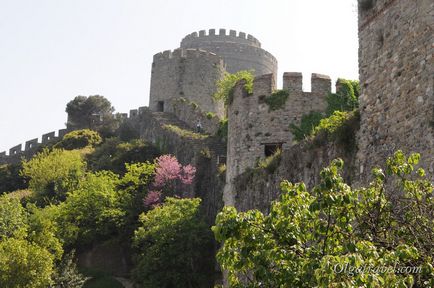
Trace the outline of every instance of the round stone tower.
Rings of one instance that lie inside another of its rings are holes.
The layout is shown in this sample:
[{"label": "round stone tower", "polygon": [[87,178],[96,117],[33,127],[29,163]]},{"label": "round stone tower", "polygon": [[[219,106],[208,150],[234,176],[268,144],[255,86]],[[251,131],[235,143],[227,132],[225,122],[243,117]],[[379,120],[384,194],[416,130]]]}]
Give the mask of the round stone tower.
[{"label": "round stone tower", "polygon": [[186,36],[181,42],[181,48],[188,49],[199,49],[212,52],[223,58],[226,65],[226,70],[230,73],[234,73],[241,70],[254,70],[256,76],[273,73],[275,76],[277,73],[277,60],[273,55],[261,48],[261,43],[254,37],[243,32],[238,33],[234,30],[230,30],[228,36],[225,29],[219,29],[218,36],[215,29],[210,29],[207,34],[205,30],[194,32]]}]

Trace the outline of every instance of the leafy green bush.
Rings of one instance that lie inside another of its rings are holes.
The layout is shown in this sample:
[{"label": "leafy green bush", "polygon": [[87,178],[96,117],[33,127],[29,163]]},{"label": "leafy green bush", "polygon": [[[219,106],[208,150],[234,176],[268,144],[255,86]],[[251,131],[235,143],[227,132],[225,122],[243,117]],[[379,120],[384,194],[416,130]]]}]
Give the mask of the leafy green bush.
[{"label": "leafy green bush", "polygon": [[337,121],[335,112],[347,112],[354,111],[358,106],[358,99],[360,92],[359,82],[355,80],[338,79],[337,84],[337,89],[336,93],[331,93],[326,97],[327,105],[325,116],[318,112],[313,112],[303,115],[300,125],[290,124],[290,128],[291,132],[294,136],[294,140],[299,141],[316,134],[315,129],[320,123],[320,120],[324,118],[330,117],[330,120],[324,120],[323,124],[327,126],[326,122],[333,122]]},{"label": "leafy green bush", "polygon": [[93,147],[101,143],[102,139],[98,132],[87,129],[77,130],[70,132],[65,135],[61,141],[54,145],[54,148],[58,148],[67,150],[71,150],[84,148],[89,146]]},{"label": "leafy green bush", "polygon": [[125,202],[129,201],[128,195],[122,191],[118,191],[116,188],[119,182],[118,176],[112,172],[102,171],[103,172],[89,173],[80,182],[77,188],[68,193],[66,201],[59,206],[59,216],[58,221],[62,227],[67,227],[69,231],[63,231],[69,234],[64,240],[69,244],[73,244],[76,240],[81,244],[89,244],[96,240],[116,234],[119,228],[125,224],[125,220],[126,212],[123,208]]},{"label": "leafy green bush", "polygon": [[125,163],[138,163],[152,161],[161,154],[158,148],[151,144],[142,140],[136,139],[128,142],[124,142],[117,138],[108,138],[101,145],[97,146],[93,152],[89,155],[87,157],[88,166],[94,171],[109,170],[121,175],[126,172]]},{"label": "leafy green bush", "polygon": [[333,115],[327,118],[322,119],[317,127],[315,127],[313,134],[315,144],[318,144],[325,140],[334,141],[345,149],[346,152],[352,152],[356,147],[356,133],[359,128],[360,122],[360,114],[357,110],[350,112],[345,112],[335,111]]},{"label": "leafy green bush", "polygon": [[40,288],[47,287],[52,283],[51,276],[53,272],[53,256],[45,249],[25,240],[12,238],[11,238],[0,241],[0,287],[29,288]]},{"label": "leafy green bush", "polygon": [[300,141],[306,138],[311,135],[315,128],[320,122],[323,118],[324,116],[319,112],[313,111],[308,114],[303,115],[301,119],[300,125],[298,126],[294,124],[290,124],[290,130],[294,137],[294,140],[299,141]]},{"label": "leafy green bush", "polygon": [[247,93],[251,94],[253,91],[253,84],[254,76],[252,71],[244,70],[233,73],[235,74],[226,73],[222,80],[217,81],[217,92],[212,96],[216,100],[221,100],[227,105],[232,103],[233,93],[233,89],[237,83],[241,80],[245,81],[244,89],[245,89]]},{"label": "leafy green bush", "polygon": [[280,163],[282,152],[282,150],[281,149],[277,149],[275,153],[273,155],[269,156],[262,160],[258,162],[258,168],[264,169],[270,174],[274,173],[275,171],[278,167]]},{"label": "leafy green bush", "polygon": [[337,84],[337,89],[336,93],[331,93],[326,97],[327,105],[326,114],[329,116],[333,114],[336,111],[351,111],[358,108],[358,99],[360,91],[359,82],[350,80],[342,79],[338,79]]},{"label": "leafy green bush", "polygon": [[137,265],[133,273],[135,280],[143,287],[208,287],[212,286],[207,281],[212,270],[212,258],[210,254],[212,250],[210,230],[199,215],[200,199],[184,199],[166,198],[166,202],[145,214],[141,214],[140,221],[141,225],[136,232],[133,240],[134,246],[137,251]]},{"label": "leafy green bush", "polygon": [[173,132],[179,136],[183,138],[194,139],[198,140],[201,139],[206,139],[209,135],[197,133],[189,130],[183,129],[175,125],[168,124],[164,124],[166,125],[163,125],[163,128],[169,131]]},{"label": "leafy green bush", "polygon": [[269,96],[265,98],[265,102],[269,107],[269,111],[277,110],[282,108],[285,104],[289,96],[289,91],[287,90],[278,90],[274,92]]},{"label": "leafy green bush", "polygon": [[33,287],[37,288],[47,287],[53,283],[52,278],[56,261],[60,259],[63,253],[63,249],[60,240],[56,238],[57,226],[52,220],[43,213],[43,209],[39,209],[32,205],[28,205],[27,212],[18,200],[4,195],[0,197],[0,287]]},{"label": "leafy green bush", "polygon": [[39,204],[44,205],[50,203],[54,203],[65,200],[66,196],[66,192],[76,187],[80,179],[84,175],[85,164],[79,151],[69,151],[58,149],[51,150],[45,149],[41,152],[34,156],[31,160],[23,162],[22,176],[30,178],[29,186],[32,191],[33,189],[35,199]]},{"label": "leafy green bush", "polygon": [[[282,194],[279,201],[273,202],[269,214],[265,215],[257,210],[238,213],[234,207],[225,207],[217,217],[216,224],[213,229],[216,238],[222,245],[217,258],[223,269],[227,271],[229,284],[233,287],[410,287],[433,287],[434,283],[433,255],[434,245],[429,239],[434,239],[433,213],[434,209],[433,193],[434,185],[424,177],[424,171],[413,166],[419,162],[419,154],[412,154],[408,158],[399,150],[394,156],[388,159],[386,174],[379,168],[373,170],[374,180],[369,186],[358,189],[353,189],[345,183],[340,175],[344,162],[339,159],[334,161],[320,173],[321,182],[309,192],[303,183],[294,184],[287,181],[281,183]],[[398,267],[417,267],[409,272],[394,270]]]}]

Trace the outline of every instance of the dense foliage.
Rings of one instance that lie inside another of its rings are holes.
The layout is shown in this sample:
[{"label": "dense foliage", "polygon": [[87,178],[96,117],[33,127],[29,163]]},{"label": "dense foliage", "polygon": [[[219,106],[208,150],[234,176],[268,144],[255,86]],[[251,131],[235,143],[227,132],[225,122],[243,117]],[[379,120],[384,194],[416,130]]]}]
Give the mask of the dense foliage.
[{"label": "dense foliage", "polygon": [[307,135],[311,135],[315,128],[319,124],[321,120],[324,116],[319,112],[313,111],[309,113],[302,116],[300,123],[300,125],[290,124],[291,133],[293,134],[294,138],[294,140],[299,141],[303,140]]},{"label": "dense foliage", "polygon": [[351,111],[358,108],[358,99],[360,92],[359,82],[354,80],[338,79],[336,87],[336,93],[330,93],[327,97],[327,104],[326,115],[328,116],[332,115],[336,111]]},{"label": "dense foliage", "polygon": [[245,81],[244,88],[250,95],[253,91],[253,82],[254,76],[252,71],[243,70],[235,73],[234,74],[226,73],[222,80],[217,82],[217,92],[212,96],[216,100],[221,100],[227,105],[231,103],[233,94],[233,89],[236,83],[242,80]]},{"label": "dense foliage", "polygon": [[84,148],[89,146],[93,147],[102,142],[102,139],[98,132],[87,129],[83,129],[81,130],[76,130],[68,133],[63,137],[64,138],[53,146],[56,148],[61,148],[67,150],[79,149]]},{"label": "dense foliage", "polygon": [[122,141],[118,138],[108,138],[101,145],[97,146],[93,152],[89,154],[86,158],[89,168],[95,171],[109,170],[121,175],[126,172],[126,168],[125,163],[138,163],[150,161],[152,162],[154,158],[158,157],[162,153],[156,147],[142,140],[134,139],[127,142]]},{"label": "dense foliage", "polygon": [[[349,112],[358,108],[358,99],[360,92],[359,82],[354,80],[338,79],[336,87],[336,93],[329,93],[326,98],[327,106],[325,114],[315,111],[309,113],[302,116],[299,126],[291,123],[289,127],[296,141],[300,141],[315,134],[315,128],[320,124],[320,120],[326,118],[331,117],[331,118],[335,117],[335,112]],[[326,121],[336,123],[335,119],[325,120]],[[348,113],[344,115],[352,115]]]},{"label": "dense foliage", "polygon": [[200,199],[184,199],[166,198],[166,203],[140,216],[140,226],[134,236],[134,245],[138,252],[138,265],[134,272],[135,280],[143,287],[211,287],[209,280],[213,267],[205,255],[209,254],[212,250],[211,242],[212,236],[208,227],[204,222],[199,213]]},{"label": "dense foliage", "polygon": [[426,180],[423,169],[414,170],[420,158],[416,153],[407,157],[399,150],[394,156],[388,159],[386,173],[379,169],[373,169],[374,180],[368,187],[353,189],[344,183],[340,174],[343,164],[343,160],[336,160],[321,172],[321,182],[309,192],[303,183],[294,184],[284,180],[281,185],[282,194],[279,201],[273,202],[268,216],[256,210],[238,213],[234,207],[226,207],[218,216],[213,229],[216,239],[223,244],[216,258],[227,272],[231,287],[411,287],[414,283],[418,287],[434,287],[433,252],[434,244],[434,217],[433,184]]},{"label": "dense foliage", "polygon": [[289,91],[287,90],[278,90],[274,92],[270,95],[271,96],[266,97],[264,101],[269,107],[269,111],[277,110],[282,108],[285,104],[289,96]]},{"label": "dense foliage", "polygon": [[55,262],[61,259],[63,252],[60,240],[55,235],[57,228],[55,224],[50,219],[43,217],[38,208],[31,206],[26,210],[17,199],[10,198],[7,194],[0,197],[0,287],[14,288],[19,287],[42,288],[54,283],[52,276],[55,270]]},{"label": "dense foliage", "polygon": [[23,175],[30,178],[29,185],[30,189],[34,191],[34,196],[36,201],[41,204],[56,203],[65,200],[67,191],[74,189],[77,186],[80,179],[84,173],[85,164],[79,151],[68,151],[60,149],[54,149],[51,151],[45,148],[42,152],[34,156],[31,160],[23,162],[22,176]]}]

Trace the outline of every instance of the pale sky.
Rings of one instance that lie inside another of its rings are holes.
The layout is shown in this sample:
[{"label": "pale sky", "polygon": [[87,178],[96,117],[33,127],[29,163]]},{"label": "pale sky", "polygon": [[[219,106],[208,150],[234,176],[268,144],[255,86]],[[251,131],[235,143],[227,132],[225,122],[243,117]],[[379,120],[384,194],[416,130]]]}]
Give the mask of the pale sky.
[{"label": "pale sky", "polygon": [[34,0],[0,0],[0,152],[46,133],[65,127],[66,117],[65,108],[67,103],[78,95],[102,95],[109,99],[118,112],[127,112],[140,106],[148,106],[152,56],[158,52],[177,48],[182,38],[192,32],[210,28],[242,31],[253,35],[262,43],[262,47],[278,58],[278,79],[282,78],[283,72],[303,72],[305,90],[310,89],[310,72],[330,75],[334,82],[337,78],[358,79],[358,53],[356,0],[220,0],[216,1],[200,0]]}]

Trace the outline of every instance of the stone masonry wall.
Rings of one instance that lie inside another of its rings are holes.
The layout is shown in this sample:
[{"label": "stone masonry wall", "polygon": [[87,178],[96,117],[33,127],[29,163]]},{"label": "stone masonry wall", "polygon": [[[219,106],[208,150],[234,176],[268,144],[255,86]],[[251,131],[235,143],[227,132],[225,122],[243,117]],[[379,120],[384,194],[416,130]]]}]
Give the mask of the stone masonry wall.
[{"label": "stone masonry wall", "polygon": [[358,167],[361,182],[367,182],[370,169],[373,165],[377,165],[396,150],[401,149],[408,153],[413,152],[421,153],[423,166],[434,176],[434,98],[433,89],[434,65],[433,54],[434,2],[430,0],[379,0],[373,1],[359,0],[359,66],[361,89],[360,103],[361,121],[361,128],[358,137],[359,144]]},{"label": "stone masonry wall", "polygon": [[189,34],[181,42],[180,48],[192,48],[201,49],[212,52],[222,57],[226,65],[226,70],[230,73],[234,73],[241,70],[255,70],[255,75],[258,76],[272,73],[276,76],[277,72],[277,60],[272,54],[261,48],[261,43],[254,37],[243,32],[238,33],[234,30],[230,30],[228,34],[226,29],[219,29],[217,36],[215,29],[210,29],[207,35],[207,31],[203,30]]},{"label": "stone masonry wall", "polygon": [[158,101],[164,101],[164,112],[173,112],[173,108],[170,104],[171,100],[176,98],[183,97],[198,104],[204,111],[210,111],[222,117],[224,112],[223,103],[213,101],[212,96],[216,90],[216,82],[222,78],[224,74],[224,65],[222,59],[213,53],[195,49],[177,49],[172,52],[168,51],[154,55],[152,67],[150,95],[150,100],[149,107],[154,111],[160,111]]},{"label": "stone masonry wall", "polygon": [[279,109],[272,111],[264,100],[276,89],[275,78],[272,74],[265,75],[255,78],[252,95],[248,95],[244,89],[244,82],[238,83],[234,90],[232,103],[228,105],[228,145],[226,183],[224,199],[226,205],[233,205],[233,179],[249,168],[254,168],[259,160],[265,158],[265,144],[281,143],[283,151],[289,149],[293,144],[292,135],[289,128],[290,123],[298,124],[302,116],[312,111],[324,111],[326,107],[326,96],[331,90],[331,79],[327,76],[312,73],[312,92],[303,92],[301,86],[302,78],[300,73],[284,73],[284,88],[289,90],[289,95],[284,105]]},{"label": "stone masonry wall", "polygon": [[319,182],[320,178],[320,172],[324,167],[328,166],[333,159],[340,158],[344,160],[344,164],[343,177],[347,184],[351,184],[354,179],[354,170],[356,149],[349,152],[347,148],[335,142],[326,141],[319,145],[312,143],[315,141],[304,141],[293,146],[288,150],[283,150],[280,163],[274,173],[270,173],[263,169],[249,170],[234,178],[234,206],[240,211],[246,211],[252,209],[258,209],[264,213],[268,212],[272,201],[278,199],[281,193],[279,189],[281,181],[286,180],[295,183],[300,182],[304,182],[309,190]]}]

